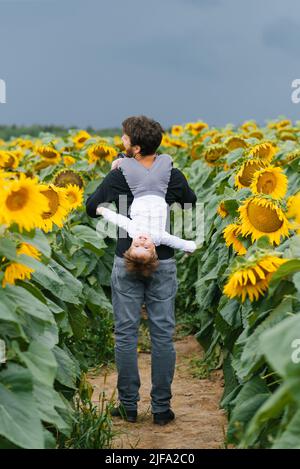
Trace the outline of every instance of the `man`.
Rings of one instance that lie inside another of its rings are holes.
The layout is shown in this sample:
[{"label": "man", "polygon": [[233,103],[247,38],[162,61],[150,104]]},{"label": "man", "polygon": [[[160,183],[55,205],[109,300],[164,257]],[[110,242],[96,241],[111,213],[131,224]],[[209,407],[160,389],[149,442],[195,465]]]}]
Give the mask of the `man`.
[{"label": "man", "polygon": [[[141,307],[145,303],[147,310],[151,340],[151,375],[152,379],[151,400],[153,419],[154,424],[165,425],[176,417],[170,407],[171,389],[175,368],[176,354],[173,342],[175,323],[175,298],[177,290],[177,271],[173,248],[162,245],[156,247],[159,263],[155,271],[148,278],[137,272],[129,272],[126,268],[123,255],[128,249],[132,240],[128,237],[118,237],[111,280],[112,300],[115,324],[115,355],[118,374],[117,388],[121,405],[111,413],[115,416],[122,416],[132,423],[137,420],[137,404],[140,399],[139,393],[140,381],[137,359],[137,346]],[[128,117],[123,123],[123,141],[127,157],[135,157],[145,168],[150,168],[156,156],[156,151],[161,144],[163,129],[159,123],[144,116]],[[127,196],[127,215],[133,199],[133,195],[120,169],[113,169],[106,176],[93,194],[88,197],[86,204],[87,215],[97,217],[96,211],[99,204],[114,202],[119,212],[119,196]],[[196,197],[180,170],[172,168],[165,200],[169,206],[176,202],[185,208],[185,204],[195,205]]]}]

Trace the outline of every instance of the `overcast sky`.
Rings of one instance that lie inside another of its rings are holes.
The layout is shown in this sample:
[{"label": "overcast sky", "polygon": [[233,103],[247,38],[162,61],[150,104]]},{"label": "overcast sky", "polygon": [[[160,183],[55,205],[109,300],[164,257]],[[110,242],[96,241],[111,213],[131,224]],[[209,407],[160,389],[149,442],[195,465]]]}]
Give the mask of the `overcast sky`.
[{"label": "overcast sky", "polygon": [[145,114],[158,120],[165,126],[202,118],[212,125],[237,124],[246,119],[255,118],[261,123],[282,114],[296,120],[300,115],[300,105],[291,102],[291,82],[300,76],[300,0],[59,0],[0,0],[0,79],[5,79],[7,90],[7,104],[0,104],[0,124],[56,124],[86,126],[91,125],[98,128],[117,126],[129,115]]}]

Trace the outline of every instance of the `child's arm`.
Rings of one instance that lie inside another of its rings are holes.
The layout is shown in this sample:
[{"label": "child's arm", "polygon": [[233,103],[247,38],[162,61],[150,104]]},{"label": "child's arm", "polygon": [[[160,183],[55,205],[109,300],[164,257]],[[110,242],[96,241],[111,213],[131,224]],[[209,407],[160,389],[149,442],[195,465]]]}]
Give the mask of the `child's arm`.
[{"label": "child's arm", "polygon": [[166,232],[165,231],[160,240],[160,244],[163,244],[173,248],[182,250],[186,252],[190,253],[194,252],[197,248],[197,246],[195,242],[190,240],[185,240],[176,236],[170,234]]},{"label": "child's arm", "polygon": [[132,225],[132,220],[125,216],[117,213],[107,208],[100,206],[97,207],[96,213],[103,216],[105,219],[122,228],[129,233],[131,231]]}]

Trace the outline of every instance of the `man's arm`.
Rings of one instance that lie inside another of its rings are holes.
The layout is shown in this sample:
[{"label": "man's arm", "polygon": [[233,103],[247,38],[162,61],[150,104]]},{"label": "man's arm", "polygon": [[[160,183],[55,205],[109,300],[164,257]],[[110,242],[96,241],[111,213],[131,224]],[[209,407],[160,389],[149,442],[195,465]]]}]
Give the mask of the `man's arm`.
[{"label": "man's arm", "polygon": [[197,198],[194,192],[189,185],[186,178],[182,172],[178,168],[173,168],[172,170],[170,179],[166,196],[166,200],[169,205],[177,201],[183,209],[185,204],[191,204],[191,206],[195,206]]},{"label": "man's arm", "polygon": [[95,192],[88,197],[86,203],[86,212],[90,217],[95,218],[99,216],[96,212],[98,205],[102,203],[109,203],[113,202],[117,200],[118,194],[115,188],[119,178],[120,180],[120,176],[123,177],[120,171],[114,170],[108,173],[101,183],[97,188]]}]

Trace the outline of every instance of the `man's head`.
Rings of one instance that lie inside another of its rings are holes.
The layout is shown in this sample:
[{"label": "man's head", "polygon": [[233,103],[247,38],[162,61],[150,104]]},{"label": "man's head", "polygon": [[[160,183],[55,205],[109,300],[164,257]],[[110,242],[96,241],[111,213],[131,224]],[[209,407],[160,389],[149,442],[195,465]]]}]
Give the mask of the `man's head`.
[{"label": "man's head", "polygon": [[149,276],[155,271],[159,264],[158,257],[156,251],[155,246],[151,238],[148,234],[140,233],[134,238],[130,247],[124,254],[125,263],[126,267],[129,272],[138,272],[145,276]]},{"label": "man's head", "polygon": [[134,116],[126,119],[122,122],[123,132],[122,140],[126,151],[127,156],[134,157],[138,155],[144,156],[153,155],[161,143],[164,130],[160,124],[152,119],[148,118],[145,116]]}]

